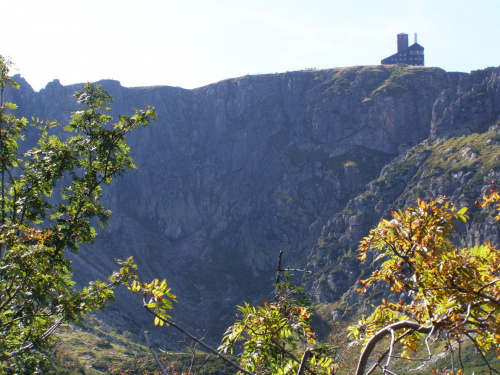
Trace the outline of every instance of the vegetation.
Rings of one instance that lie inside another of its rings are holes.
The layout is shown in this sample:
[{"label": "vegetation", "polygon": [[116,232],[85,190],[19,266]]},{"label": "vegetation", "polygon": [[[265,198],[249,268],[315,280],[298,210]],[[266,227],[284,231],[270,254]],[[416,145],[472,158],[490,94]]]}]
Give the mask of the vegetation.
[{"label": "vegetation", "polygon": [[39,133],[38,143],[22,155],[18,150],[29,122],[24,118],[20,119],[9,113],[17,108],[15,104],[4,102],[4,90],[9,86],[17,89],[19,85],[8,76],[10,61],[0,57],[0,87],[1,91],[0,115],[0,373],[34,373],[41,370],[48,362],[46,350],[50,345],[50,337],[62,322],[76,320],[81,314],[101,309],[113,296],[112,288],[119,280],[109,284],[95,280],[82,290],[77,290],[72,279],[71,263],[63,256],[66,250],[77,252],[81,243],[91,243],[96,235],[95,226],[107,224],[110,213],[100,202],[104,186],[134,166],[125,138],[127,133],[138,126],[144,126],[155,119],[155,112],[151,107],[135,112],[134,116],[120,116],[119,120],[110,126],[111,117],[103,113],[113,98],[99,86],[88,84],[73,96],[83,108],[73,113],[70,121],[64,128],[66,134],[62,135],[57,122],[34,120],[33,131]]},{"label": "vegetation", "polygon": [[[359,245],[362,260],[371,249],[377,249],[384,262],[368,279],[361,281],[363,292],[376,283],[388,283],[393,292],[403,297],[397,302],[383,301],[370,316],[363,318],[357,326],[351,328],[352,336],[365,338],[365,346],[361,354],[356,374],[365,374],[370,356],[378,343],[387,336],[391,338],[386,350],[371,364],[385,373],[395,357],[410,358],[410,354],[433,338],[443,338],[450,349],[454,347],[458,348],[457,364],[453,359],[450,373],[455,373],[455,368],[461,365],[460,374],[465,370],[460,349],[465,339],[469,340],[485,361],[491,373],[492,369],[486,359],[486,354],[491,351],[500,357],[500,253],[488,243],[470,248],[458,248],[451,242],[451,234],[456,230],[455,221],[465,223],[468,218],[466,214],[467,208],[457,209],[441,197],[427,202],[419,200],[418,205],[392,213],[392,220],[383,220]],[[498,194],[492,191],[479,206],[500,200]],[[401,344],[401,352],[396,355],[396,344]]]},{"label": "vegetation", "polygon": [[[71,264],[63,257],[66,250],[77,252],[81,243],[91,243],[96,235],[95,226],[107,224],[110,213],[100,202],[103,187],[134,166],[125,141],[126,132],[155,119],[155,112],[150,107],[129,117],[121,115],[115,124],[104,112],[113,98],[100,87],[88,84],[74,96],[83,109],[74,112],[63,136],[56,122],[33,120],[39,139],[34,147],[21,154],[18,149],[29,121],[12,116],[15,105],[3,101],[6,86],[18,87],[8,76],[10,62],[2,58],[0,62],[0,180],[0,373],[35,373],[41,371],[72,374],[157,374],[164,367],[174,373],[208,372],[199,367],[209,363],[209,357],[194,350],[188,355],[156,355],[153,350],[155,361],[133,354],[129,342],[103,330],[91,339],[93,351],[84,353],[70,349],[65,333],[79,328],[73,325],[64,326],[59,345],[54,346],[50,337],[65,322],[77,321],[82,314],[100,309],[113,297],[113,286],[124,284],[130,291],[142,295],[145,310],[153,316],[155,324],[174,327],[242,374],[336,374],[346,350],[345,340],[336,340],[334,345],[320,342],[311,326],[311,306],[302,289],[292,283],[290,270],[278,267],[275,298],[255,307],[248,304],[240,305],[236,321],[227,330],[219,348],[214,349],[173,322],[169,314],[176,300],[166,280],[140,281],[132,258],[120,262],[121,270],[110,277],[110,283],[95,281],[82,290],[77,290],[72,279]],[[391,374],[396,358],[409,358],[424,347],[432,357],[429,341],[433,340],[451,352],[451,368],[444,372],[460,374],[465,372],[464,362],[471,352],[463,344],[468,341],[478,353],[489,373],[499,372],[492,367],[492,356],[500,357],[500,252],[488,243],[470,248],[459,248],[451,241],[457,222],[467,223],[467,208],[459,209],[443,198],[419,200],[417,205],[392,213],[392,220],[383,220],[359,245],[360,260],[366,259],[369,252],[379,255],[373,271],[361,284],[360,293],[386,283],[392,292],[366,317],[350,329],[351,337],[363,343],[355,374],[366,374],[377,370]],[[496,165],[498,153],[496,148],[484,149],[478,146],[498,140],[490,135],[480,135],[472,142],[466,138],[446,140],[441,147],[452,165],[438,163],[452,172],[462,171],[481,159],[484,166],[481,176]],[[356,166],[356,159],[333,158],[321,151],[317,157],[344,168]],[[380,89],[397,88],[405,69],[396,67]],[[477,204],[482,208],[500,202],[499,192],[493,191]],[[407,161],[385,175],[389,179],[413,164]],[[336,238],[324,239],[323,247],[334,247]],[[435,154],[430,153],[426,163],[437,163]],[[84,356],[93,357],[90,371]],[[338,84],[350,84],[348,74]],[[121,364],[115,363],[116,354],[123,357]],[[229,373],[228,367],[220,367],[219,373]]]},{"label": "vegetation", "polygon": [[77,324],[62,324],[54,335],[54,348],[51,353],[51,371],[58,374],[65,372],[79,374],[106,374],[117,368],[129,368],[133,370],[136,366],[136,362],[151,356],[144,345],[138,344],[128,332],[120,332],[101,321],[93,315],[87,315]]},{"label": "vegetation", "polygon": [[430,155],[426,163],[431,169],[436,170],[436,175],[440,169],[449,175],[476,169],[478,170],[468,183],[466,187],[476,184],[480,184],[484,181],[484,177],[489,171],[500,167],[499,157],[500,155],[500,147],[498,143],[500,136],[496,134],[496,125],[491,130],[483,133],[474,133],[469,135],[449,139],[436,147]]},{"label": "vegetation", "polygon": [[285,282],[276,284],[277,292],[274,301],[269,303],[265,301],[263,306],[254,307],[247,304],[238,307],[241,315],[231,327],[227,330],[220,348],[224,353],[231,352],[241,343],[240,363],[248,372],[263,374],[274,374],[299,373],[303,370],[319,374],[330,374],[336,366],[334,365],[336,352],[335,348],[325,344],[319,344],[310,325],[311,312],[309,302],[302,294],[302,288],[297,287],[290,282],[291,274],[286,270],[283,275]]},{"label": "vegetation", "polygon": [[[171,320],[168,314],[175,299],[165,281],[154,280],[150,283],[139,282],[135,271],[135,265],[129,260],[121,263],[123,267],[119,277],[131,291],[143,295],[145,309],[155,317],[155,325],[163,325],[172,326],[238,370],[238,374],[278,374],[312,372],[319,374],[329,374],[335,367],[334,362],[335,348],[329,345],[317,342],[310,324],[311,313],[309,303],[303,294],[303,289],[291,283],[289,270],[281,270],[279,264],[276,288],[276,294],[273,302],[264,301],[264,306],[253,307],[247,304],[238,307],[240,313],[234,325],[229,327],[218,351],[187,332]],[[236,349],[239,353],[239,365],[230,358],[227,353],[233,354]],[[285,281],[280,283],[280,277],[284,277]]]},{"label": "vegetation", "polygon": [[[456,222],[464,223],[468,220],[467,208],[458,209],[444,198],[419,200],[417,205],[392,213],[392,220],[384,220],[359,244],[360,259],[365,259],[368,251],[380,252],[378,259],[384,260],[366,280],[361,280],[360,292],[365,292],[374,285],[387,283],[395,296],[401,299],[392,301],[384,299],[368,317],[363,317],[358,324],[349,328],[351,337],[364,342],[355,374],[366,374],[378,369],[384,373],[394,373],[390,369],[398,358],[412,358],[422,347],[426,348],[429,360],[433,355],[429,341],[436,341],[438,350],[447,349],[451,354],[451,366],[437,373],[465,374],[466,360],[478,368],[478,364],[472,361],[470,347],[474,347],[488,372],[496,371],[492,365],[492,355],[500,357],[500,253],[488,243],[470,248],[459,248],[450,240],[456,230]],[[309,303],[301,297],[301,289],[290,283],[290,273],[285,271],[283,283],[277,282],[277,291],[275,300],[256,307],[247,304],[239,307],[241,315],[227,331],[220,348],[223,353],[231,353],[239,346],[239,364],[234,364],[241,374],[270,374],[333,373],[339,370],[338,364],[344,353],[345,342],[339,347],[319,344],[310,326]],[[157,323],[172,324],[163,310],[171,308],[171,296],[165,282],[140,283],[135,280],[128,284],[131,290],[151,297],[150,302],[145,301],[145,308],[154,314]],[[493,190],[477,205],[483,207],[500,201],[500,194]],[[382,352],[374,350],[378,345],[386,345]],[[379,354],[369,362],[374,353]]]},{"label": "vegetation", "polygon": [[403,92],[404,87],[402,83],[402,78],[409,75],[424,74],[436,68],[430,68],[418,66],[402,66],[395,65],[388,67],[383,67],[389,71],[390,75],[371,92],[368,98],[372,98],[382,93],[396,93]]},{"label": "vegetation", "polygon": [[[487,173],[495,169],[500,167],[500,146],[498,143],[500,136],[496,134],[498,125],[494,125],[490,130],[483,133],[474,133],[464,136],[458,137],[454,137],[431,144],[423,144],[419,145],[397,163],[393,164],[380,179],[379,182],[390,181],[397,175],[403,174],[420,160],[423,165],[423,169],[429,171],[422,181],[423,184],[430,183],[437,178],[447,177],[471,171],[474,171],[474,175],[469,179],[464,187],[467,189],[473,186],[482,184]],[[425,160],[421,160],[422,155],[425,156]]]},{"label": "vegetation", "polygon": [[[362,281],[360,291],[375,290],[377,295],[385,294],[385,298],[368,317],[363,317],[358,325],[350,327],[351,337],[364,343],[357,367],[356,374],[371,373],[377,369],[385,373],[406,373],[405,366],[401,364],[401,358],[429,360],[438,352],[445,350],[451,354],[451,359],[440,359],[434,364],[446,370],[435,370],[439,373],[462,374],[471,369],[493,373],[497,363],[495,357],[500,355],[500,323],[498,319],[500,306],[500,261],[498,251],[489,244],[467,248],[458,247],[452,243],[452,234],[457,231],[456,222],[467,223],[467,208],[459,209],[443,198],[426,201],[419,200],[417,205],[393,213],[392,220],[383,220],[360,244],[361,259],[365,259],[368,251],[380,254],[370,271],[363,274],[367,279]],[[294,288],[286,277],[285,284],[277,284],[279,290],[285,290],[286,301],[291,300],[294,308],[290,310],[282,305],[278,296],[274,302],[255,307],[246,304],[239,308],[241,315],[227,331],[220,350],[227,354],[236,349],[240,363],[234,365],[240,373],[297,373],[308,372],[331,373],[343,370],[338,367],[346,346],[345,341],[338,340],[340,346],[323,349],[307,326],[310,318],[309,306],[300,298],[292,298]],[[151,291],[151,284],[128,283],[130,289],[151,297],[150,302],[145,301],[146,309],[156,315],[154,309],[162,306],[157,297],[172,297]],[[478,204],[481,208],[500,201],[498,193],[493,191]],[[312,365],[301,367],[302,359],[309,350],[318,355]],[[386,345],[375,359],[375,348]],[[381,287],[386,282],[392,293]],[[479,357],[473,358],[472,348],[477,351]],[[155,285],[166,285],[157,281]],[[432,154],[428,161],[433,162]],[[320,368],[312,368],[318,364]]]},{"label": "vegetation", "polygon": [[[147,347],[137,342],[138,340],[126,331],[122,332],[108,325],[94,315],[87,315],[77,324],[63,324],[54,335],[55,342],[51,357],[51,367],[46,374],[87,375],[102,375],[106,374],[123,375],[144,375],[157,373],[158,366]],[[187,345],[183,353],[158,353],[159,360],[167,370],[173,374],[178,373],[195,373],[201,375],[235,374],[234,369],[211,354],[200,352],[193,346]]]}]

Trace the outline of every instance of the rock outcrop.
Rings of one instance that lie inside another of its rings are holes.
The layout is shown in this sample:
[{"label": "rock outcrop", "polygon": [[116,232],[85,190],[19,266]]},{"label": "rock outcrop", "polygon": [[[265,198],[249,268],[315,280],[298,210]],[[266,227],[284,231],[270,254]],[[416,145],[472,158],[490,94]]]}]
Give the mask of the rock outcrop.
[{"label": "rock outcrop", "polygon": [[[348,291],[363,270],[352,253],[358,241],[391,209],[411,202],[417,195],[446,194],[462,201],[467,192],[469,201],[497,172],[498,164],[493,157],[478,164],[474,161],[482,151],[455,145],[449,156],[468,160],[467,168],[437,176],[437,148],[453,136],[484,134],[499,121],[500,105],[499,68],[492,68],[467,74],[446,72],[436,68],[389,66],[366,66],[348,68],[241,77],[224,81],[193,90],[170,87],[125,88],[115,81],[100,81],[115,97],[111,114],[128,113],[130,109],[153,105],[158,113],[158,123],[131,135],[129,142],[139,169],[116,182],[106,194],[106,200],[113,213],[111,225],[100,234],[95,244],[83,249],[79,258],[73,259],[78,280],[106,277],[115,268],[114,259],[134,255],[144,278],[167,278],[180,301],[173,316],[199,332],[208,330],[210,335],[219,334],[231,323],[236,303],[262,301],[271,291],[279,248],[285,249],[285,263],[294,266],[309,266],[315,273],[307,282],[320,301],[334,301]],[[18,114],[65,121],[76,108],[71,96],[79,85],[65,86],[56,81],[36,93],[23,81],[19,91],[10,93],[19,105]],[[117,323],[130,329],[143,327],[151,319],[140,312],[140,300],[121,292],[117,304],[108,313]],[[494,128],[491,133],[488,156],[496,146]]]}]

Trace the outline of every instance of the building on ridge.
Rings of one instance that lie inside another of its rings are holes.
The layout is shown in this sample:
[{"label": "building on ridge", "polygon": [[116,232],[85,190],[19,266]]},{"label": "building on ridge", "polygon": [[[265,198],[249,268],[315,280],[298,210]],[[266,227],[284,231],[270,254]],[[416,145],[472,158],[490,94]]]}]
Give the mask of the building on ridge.
[{"label": "building on ridge", "polygon": [[415,33],[414,45],[408,46],[408,34],[401,33],[397,35],[397,53],[382,60],[380,64],[399,64],[419,66],[424,66],[424,47],[423,47],[417,43],[417,34]]}]

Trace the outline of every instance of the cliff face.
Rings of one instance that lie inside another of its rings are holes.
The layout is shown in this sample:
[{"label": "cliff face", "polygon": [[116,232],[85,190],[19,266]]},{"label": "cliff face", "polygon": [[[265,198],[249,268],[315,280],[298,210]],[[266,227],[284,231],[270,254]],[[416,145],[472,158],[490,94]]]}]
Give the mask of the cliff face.
[{"label": "cliff face", "polygon": [[429,138],[395,158],[382,169],[379,177],[368,184],[364,192],[348,202],[343,210],[332,217],[322,229],[321,235],[310,253],[309,266],[315,270],[315,276],[308,283],[320,302],[342,301],[344,306],[358,301],[360,296],[352,292],[359,276],[367,277],[373,265],[371,259],[360,265],[351,249],[356,249],[358,242],[384,217],[389,217],[391,211],[416,203],[417,198],[446,196],[460,206],[469,206],[470,222],[461,228],[455,239],[461,246],[472,246],[487,241],[499,244],[499,232],[491,217],[479,211],[474,202],[487,192],[500,177],[500,86],[499,69],[489,69],[460,76],[455,82],[456,86],[450,86],[440,93],[433,106]]},{"label": "cliff face", "polygon": [[[412,188],[428,183],[434,175],[422,167],[433,153],[436,139],[485,131],[497,122],[500,111],[499,69],[490,69],[469,74],[447,73],[437,68],[373,66],[243,77],[224,81],[194,90],[166,87],[125,88],[115,81],[99,82],[115,96],[112,114],[125,113],[148,104],[156,108],[159,123],[133,133],[129,141],[138,169],[115,183],[105,197],[113,213],[111,226],[102,232],[93,246],[85,248],[74,262],[78,281],[109,275],[114,266],[114,259],[134,255],[145,279],[167,278],[180,301],[174,317],[191,325],[194,330],[218,333],[231,322],[235,305],[245,301],[260,301],[272,290],[273,276],[279,249],[285,249],[285,264],[302,267],[308,264],[315,274],[308,282],[320,300],[332,302],[347,291],[361,271],[360,265],[348,253],[389,208],[412,201]],[[78,86],[63,86],[56,80],[37,93],[22,81],[20,91],[11,93],[19,107],[18,114],[67,121],[70,112],[76,109],[71,96]],[[149,318],[137,313],[141,303],[125,293],[118,296],[119,302],[108,314],[124,325],[142,327]],[[455,196],[469,179],[461,169],[437,187],[424,187],[428,193]],[[482,173],[491,177],[498,165],[489,159]],[[485,182],[478,177],[472,192]],[[464,146],[453,146],[459,158]],[[471,171],[480,168],[472,162]],[[340,266],[345,274],[336,272]],[[494,139],[490,147],[497,147]]]}]

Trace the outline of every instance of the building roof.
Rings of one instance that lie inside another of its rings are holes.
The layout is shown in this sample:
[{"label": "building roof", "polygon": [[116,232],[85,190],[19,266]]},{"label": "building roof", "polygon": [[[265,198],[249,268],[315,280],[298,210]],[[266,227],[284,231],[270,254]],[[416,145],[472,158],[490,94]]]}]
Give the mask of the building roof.
[{"label": "building roof", "polygon": [[[403,50],[386,58],[381,61],[381,64],[396,64],[400,62],[413,65],[413,57],[411,56],[418,55],[423,55],[424,47],[417,43],[414,44]],[[412,57],[412,60],[409,58]],[[422,63],[423,66],[423,60]]]}]

